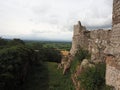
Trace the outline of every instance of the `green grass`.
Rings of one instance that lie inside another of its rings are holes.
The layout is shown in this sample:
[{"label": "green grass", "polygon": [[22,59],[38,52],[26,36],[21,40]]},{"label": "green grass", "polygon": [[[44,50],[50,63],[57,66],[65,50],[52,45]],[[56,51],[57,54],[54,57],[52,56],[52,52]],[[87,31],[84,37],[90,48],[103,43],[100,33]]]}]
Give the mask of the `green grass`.
[{"label": "green grass", "polygon": [[73,60],[75,61],[72,61],[70,69],[70,71],[72,74],[76,72],[76,69],[79,64],[80,64],[79,60],[75,59]]},{"label": "green grass", "polygon": [[68,73],[67,75],[63,75],[62,72],[62,70],[58,70],[57,67],[57,63],[51,62],[46,62],[41,65],[37,65],[31,70],[31,74],[30,72],[28,79],[27,77],[27,80],[23,86],[22,90],[75,90],[75,89],[72,83],[70,74]]}]

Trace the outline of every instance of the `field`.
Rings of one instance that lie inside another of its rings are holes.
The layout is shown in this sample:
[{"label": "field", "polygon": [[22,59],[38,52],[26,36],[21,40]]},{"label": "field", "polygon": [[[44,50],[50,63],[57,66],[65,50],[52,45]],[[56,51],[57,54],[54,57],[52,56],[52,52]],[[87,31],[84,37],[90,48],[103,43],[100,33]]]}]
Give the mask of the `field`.
[{"label": "field", "polygon": [[36,44],[37,45],[43,45],[43,47],[48,48],[54,48],[60,50],[64,50],[69,51],[71,48],[72,43],[70,42],[54,42],[50,41],[52,42],[46,41],[25,41],[26,44],[31,46],[32,45]]}]

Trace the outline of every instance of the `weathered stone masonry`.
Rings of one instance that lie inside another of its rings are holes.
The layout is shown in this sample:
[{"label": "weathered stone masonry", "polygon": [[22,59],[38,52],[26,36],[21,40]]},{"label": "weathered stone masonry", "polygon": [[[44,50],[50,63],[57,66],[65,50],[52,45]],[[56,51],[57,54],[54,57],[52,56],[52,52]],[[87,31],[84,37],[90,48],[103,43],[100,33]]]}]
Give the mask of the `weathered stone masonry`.
[{"label": "weathered stone masonry", "polygon": [[116,44],[120,44],[120,0],[114,0],[113,5],[113,23],[112,32],[111,43]]},{"label": "weathered stone masonry", "polygon": [[89,31],[88,29],[87,31],[85,27],[81,25],[80,20],[77,25],[74,25],[74,32],[72,44],[72,49],[71,47],[70,53],[74,56],[79,47],[81,47],[85,49],[89,50],[89,51],[92,55],[91,60],[94,61],[100,61],[101,59],[101,62],[104,58],[104,53],[103,55],[104,50],[110,41],[111,30],[104,30],[102,29]]},{"label": "weathered stone masonry", "polygon": [[110,85],[115,87],[116,90],[120,90],[120,0],[114,0],[113,3],[113,20],[112,33],[109,46],[106,48],[105,53],[108,54],[106,61],[107,65],[106,70],[106,84]]}]

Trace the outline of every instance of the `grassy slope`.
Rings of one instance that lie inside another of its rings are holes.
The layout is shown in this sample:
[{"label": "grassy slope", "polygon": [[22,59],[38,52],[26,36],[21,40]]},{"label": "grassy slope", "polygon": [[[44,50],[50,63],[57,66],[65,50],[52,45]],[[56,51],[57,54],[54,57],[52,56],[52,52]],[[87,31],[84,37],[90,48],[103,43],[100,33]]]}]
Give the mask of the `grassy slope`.
[{"label": "grassy slope", "polygon": [[23,89],[21,90],[75,90],[70,77],[70,74],[64,75],[63,76],[62,71],[57,69],[57,64],[52,62],[47,62],[45,63],[41,66],[39,66],[39,65],[32,69],[34,70],[31,70],[31,74],[30,74],[26,83],[25,84]]}]

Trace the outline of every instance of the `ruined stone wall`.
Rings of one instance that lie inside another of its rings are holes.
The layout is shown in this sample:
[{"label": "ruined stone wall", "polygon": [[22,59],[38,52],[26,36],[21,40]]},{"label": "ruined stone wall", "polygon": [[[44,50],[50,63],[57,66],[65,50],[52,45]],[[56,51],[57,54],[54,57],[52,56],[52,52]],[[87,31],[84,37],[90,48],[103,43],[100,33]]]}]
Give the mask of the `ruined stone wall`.
[{"label": "ruined stone wall", "polygon": [[113,28],[112,32],[111,43],[116,44],[116,45],[119,44],[120,46],[120,0],[114,0],[113,5],[113,25],[112,30]]},{"label": "ruined stone wall", "polygon": [[106,57],[109,58],[112,56],[115,58],[108,59],[106,63],[107,63],[106,72],[106,84],[110,85],[115,87],[116,90],[120,90],[120,0],[114,0],[113,3],[113,20],[112,35],[110,41],[110,43],[108,47],[106,48],[105,53],[109,55],[109,56]]},{"label": "ruined stone wall", "polygon": [[114,0],[113,5],[113,26],[119,24],[120,24],[120,0]]},{"label": "ruined stone wall", "polygon": [[106,60],[106,84],[114,87],[115,89],[116,90],[120,90],[120,0],[113,0],[113,21],[112,30],[99,30],[89,31],[85,29],[86,28],[82,26],[80,22],[76,25],[74,27],[74,34],[72,43],[72,47],[70,51],[71,55],[73,55],[74,56],[76,52],[79,48],[79,46],[83,48],[84,48],[88,49],[92,56],[91,55],[91,60],[95,61],[99,61]]},{"label": "ruined stone wall", "polygon": [[[107,69],[106,73],[110,75],[107,75],[106,80],[107,80],[106,84],[112,86],[114,86],[116,90],[120,90],[119,86],[120,88],[120,70],[116,69],[115,67],[111,67],[111,66],[107,64],[106,69],[107,67]],[[112,83],[111,84],[111,82],[112,82]]]},{"label": "ruined stone wall", "polygon": [[120,90],[120,67],[116,62],[116,57],[114,56],[107,56],[106,63],[107,63],[106,68],[106,84],[110,86],[112,86],[116,89],[114,90]]},{"label": "ruined stone wall", "polygon": [[103,55],[104,50],[110,41],[108,40],[110,40],[111,30],[101,30],[103,29],[88,31],[90,30],[86,30],[86,28],[84,26],[83,27],[79,21],[77,25],[74,25],[74,32],[72,44],[72,49],[71,47],[70,53],[74,56],[77,50],[81,47],[85,49],[89,50],[89,51],[91,54],[92,55],[91,60],[96,61],[94,60],[99,60],[103,61],[104,57],[104,53]]},{"label": "ruined stone wall", "polygon": [[83,47],[86,48],[88,44],[86,43],[88,43],[88,39],[85,35],[84,33],[87,31],[85,27],[81,25],[81,24],[80,20],[77,25],[74,25],[74,31],[72,43],[72,47],[70,51],[70,53],[74,56],[79,47]]},{"label": "ruined stone wall", "polygon": [[99,29],[100,30],[95,30],[90,32],[90,34],[89,45],[87,46],[89,46],[88,49],[91,54],[91,60],[94,61],[100,61],[104,62],[105,61],[105,57],[104,52],[105,49],[109,43],[110,42],[111,30],[107,30]]},{"label": "ruined stone wall", "polygon": [[102,40],[106,40],[104,41],[110,40],[111,32],[111,30],[107,30],[99,29],[98,30],[94,30],[90,32],[90,35],[91,39],[95,39],[93,40],[97,39]]}]

